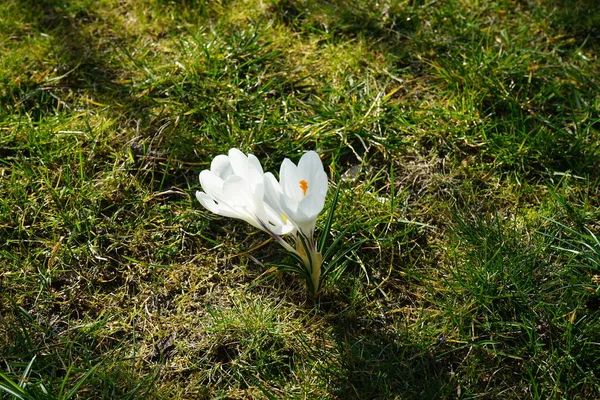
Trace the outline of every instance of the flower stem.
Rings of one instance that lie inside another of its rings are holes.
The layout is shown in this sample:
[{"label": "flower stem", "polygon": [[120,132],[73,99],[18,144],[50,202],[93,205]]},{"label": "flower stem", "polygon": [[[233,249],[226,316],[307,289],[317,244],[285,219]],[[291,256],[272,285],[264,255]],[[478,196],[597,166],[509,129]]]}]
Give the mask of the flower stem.
[{"label": "flower stem", "polygon": [[307,288],[309,296],[314,299],[318,296],[320,289],[320,282],[322,259],[321,253],[317,250],[313,241],[300,234],[296,237],[296,253],[299,255],[303,262],[310,279],[307,279]]},{"label": "flower stem", "polygon": [[310,293],[312,298],[318,297],[320,289],[320,279],[321,273],[322,257],[321,253],[313,249],[311,253],[311,258],[313,259],[312,266],[311,275],[312,287],[313,291]]}]

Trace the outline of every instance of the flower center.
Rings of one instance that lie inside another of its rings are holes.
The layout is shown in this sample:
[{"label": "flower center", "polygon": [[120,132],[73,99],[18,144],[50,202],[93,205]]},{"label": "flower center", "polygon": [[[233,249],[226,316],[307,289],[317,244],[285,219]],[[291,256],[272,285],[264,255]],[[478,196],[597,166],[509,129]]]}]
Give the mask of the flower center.
[{"label": "flower center", "polygon": [[308,183],[304,180],[300,180],[299,183],[299,185],[303,192],[303,195],[306,196],[307,191],[308,187]]}]

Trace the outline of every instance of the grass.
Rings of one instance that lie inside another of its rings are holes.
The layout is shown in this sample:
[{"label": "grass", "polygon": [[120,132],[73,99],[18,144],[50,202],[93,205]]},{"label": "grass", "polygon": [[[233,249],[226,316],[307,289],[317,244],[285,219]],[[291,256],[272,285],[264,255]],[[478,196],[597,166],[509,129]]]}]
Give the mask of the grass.
[{"label": "grass", "polygon": [[[46,399],[91,398],[208,398],[591,399],[600,397],[600,231],[600,89],[600,2],[583,0],[396,2],[289,0],[238,1],[154,0],[7,0],[0,5],[0,358],[0,398]],[[319,151],[331,183],[329,203],[339,187],[339,199],[331,236],[348,255],[316,303],[306,298],[302,280],[269,267],[283,260],[277,244],[242,222],[211,215],[195,201],[199,172],[232,146],[257,155],[267,170],[276,170],[285,156],[297,161],[304,150]]]}]

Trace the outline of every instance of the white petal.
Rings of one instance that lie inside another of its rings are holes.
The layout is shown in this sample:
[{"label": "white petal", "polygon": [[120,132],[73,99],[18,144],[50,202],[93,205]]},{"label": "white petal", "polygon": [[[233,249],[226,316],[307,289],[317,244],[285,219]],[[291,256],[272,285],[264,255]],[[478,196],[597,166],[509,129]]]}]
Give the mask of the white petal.
[{"label": "white petal", "polygon": [[262,203],[256,203],[246,181],[241,176],[233,175],[226,180],[223,187],[223,202],[233,210],[236,214],[235,218],[242,219],[258,229],[264,230],[264,228],[260,222],[258,217],[263,214],[262,207]]},{"label": "white petal", "polygon": [[246,181],[257,182],[263,180],[263,170],[258,159],[253,155],[246,156],[246,155],[237,149],[233,148],[229,150],[229,158],[234,174],[243,177]]},{"label": "white petal", "polygon": [[281,196],[284,196],[280,185],[272,173],[267,172],[264,176],[265,184],[265,211],[270,221],[282,226],[275,233],[280,235],[290,233],[295,229],[293,222],[289,216],[284,211],[280,203]]},{"label": "white petal", "polygon": [[313,151],[309,151],[302,156],[298,166],[300,173],[309,183],[309,187],[307,191],[307,194],[319,195],[323,197],[323,201],[326,195],[328,187],[328,180],[321,161],[317,153]]},{"label": "white petal", "polygon": [[298,223],[298,230],[306,237],[310,239],[312,239],[314,235],[316,224],[316,220],[308,220],[308,221],[300,223]]},{"label": "white petal", "polygon": [[223,199],[229,204],[233,206],[243,206],[252,209],[256,208],[256,202],[252,192],[250,189],[248,182],[238,175],[233,175],[226,180],[223,185]]},{"label": "white petal", "polygon": [[311,180],[312,186],[313,184],[311,194],[318,194],[325,197],[328,190],[328,179],[326,174],[324,170],[320,170]]},{"label": "white petal", "polygon": [[248,162],[253,169],[254,170],[258,172],[262,175],[263,173],[263,169],[261,164],[257,157],[252,154],[248,154]]},{"label": "white petal", "polygon": [[281,207],[279,203],[279,198],[282,193],[282,189],[279,183],[273,175],[272,173],[268,172],[264,174],[264,178],[265,202],[271,206],[275,210],[281,212]]},{"label": "white petal", "polygon": [[205,192],[210,195],[218,197],[222,196],[223,188],[223,179],[222,179],[211,171],[207,170],[203,170],[200,174],[199,178],[202,187]]},{"label": "white petal", "polygon": [[229,176],[233,174],[233,170],[230,163],[229,157],[225,155],[218,155],[211,161],[210,171],[221,178],[221,179],[225,179]]},{"label": "white petal", "polygon": [[313,236],[316,224],[316,217],[307,216],[304,212],[296,208],[295,210],[290,209],[287,205],[283,206],[285,212],[290,218],[299,231],[301,231],[306,237],[311,238]]},{"label": "white petal", "polygon": [[310,194],[302,199],[298,206],[298,211],[305,215],[307,218],[316,220],[317,217],[322,210],[324,206],[325,198],[319,194],[314,195]]},{"label": "white petal", "polygon": [[305,180],[302,176],[299,175],[297,166],[293,162],[286,158],[283,162],[280,169],[280,183],[283,191],[289,198],[293,199],[298,203],[304,196],[304,191],[300,185],[300,181]]},{"label": "white petal", "polygon": [[197,191],[196,196],[200,203],[208,210],[218,215],[235,218],[239,218],[239,215],[233,210],[227,206],[217,203],[215,199],[203,192]]},{"label": "white petal", "polygon": [[229,158],[233,172],[236,175],[243,176],[247,170],[247,166],[248,162],[247,156],[239,150],[235,148],[231,148],[228,153]]},{"label": "white petal", "polygon": [[322,163],[317,153],[313,151],[309,151],[302,156],[298,164],[298,169],[303,177],[314,179],[320,171],[324,171]]},{"label": "white petal", "polygon": [[274,209],[267,204],[266,204],[264,209],[267,225],[272,232],[278,235],[283,235],[288,234],[294,231],[295,227],[289,219],[284,219],[281,212]]}]

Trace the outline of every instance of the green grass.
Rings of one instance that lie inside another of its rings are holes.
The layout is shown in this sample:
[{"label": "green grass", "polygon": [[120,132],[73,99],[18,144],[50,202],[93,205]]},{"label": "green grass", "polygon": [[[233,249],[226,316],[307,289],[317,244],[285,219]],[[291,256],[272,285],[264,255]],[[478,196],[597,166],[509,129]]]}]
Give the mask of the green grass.
[{"label": "green grass", "polygon": [[[398,1],[238,0],[205,2],[197,0],[10,0],[0,3],[0,398],[47,399],[85,398],[436,399],[592,399],[600,397],[600,85],[600,3],[596,0]],[[199,172],[232,146],[257,155],[267,170],[276,171],[286,156],[297,162],[303,150],[318,150],[330,179],[329,205],[337,188],[340,192],[330,240],[347,256],[316,302],[307,298],[301,278],[270,268],[286,257],[268,237],[244,223],[209,214],[195,199]]]}]

